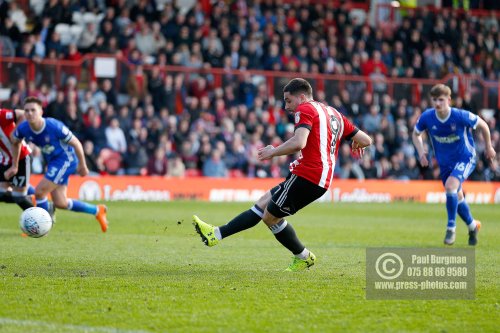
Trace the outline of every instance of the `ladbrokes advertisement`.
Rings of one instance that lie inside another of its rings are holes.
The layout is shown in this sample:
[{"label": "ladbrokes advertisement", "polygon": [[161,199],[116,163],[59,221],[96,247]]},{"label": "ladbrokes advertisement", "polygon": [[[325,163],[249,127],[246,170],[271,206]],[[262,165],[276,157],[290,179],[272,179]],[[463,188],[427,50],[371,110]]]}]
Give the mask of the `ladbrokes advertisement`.
[{"label": "ladbrokes advertisement", "polygon": [[[93,200],[114,201],[118,200],[135,201],[163,201],[186,200],[199,200],[216,202],[227,201],[255,201],[269,189],[278,184],[282,179],[259,179],[237,178],[224,179],[204,178],[172,178],[150,177],[117,176],[83,177],[73,176],[70,180],[68,191],[68,196],[85,200]],[[442,184],[438,181],[407,181],[369,180],[361,182],[354,180],[335,180],[332,187],[320,200],[324,202],[381,202],[408,201],[432,203],[446,202]],[[484,204],[500,203],[500,183],[474,182],[466,182],[464,188],[468,202]],[[32,176],[32,184],[37,184],[41,176]]]}]

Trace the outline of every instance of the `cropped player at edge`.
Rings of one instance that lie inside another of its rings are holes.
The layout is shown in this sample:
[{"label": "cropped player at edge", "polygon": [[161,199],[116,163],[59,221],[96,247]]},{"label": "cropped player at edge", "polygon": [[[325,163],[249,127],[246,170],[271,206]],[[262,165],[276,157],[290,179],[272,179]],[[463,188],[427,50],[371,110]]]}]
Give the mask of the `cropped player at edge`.
[{"label": "cropped player at edge", "polygon": [[35,192],[37,206],[48,210],[48,194],[50,193],[55,206],[60,209],[66,209],[77,212],[81,212],[94,215],[100,224],[102,232],[106,232],[108,225],[106,214],[106,207],[102,205],[96,205],[72,199],[67,198],[67,188],[69,176],[77,171],[82,176],[86,176],[88,172],[81,143],[63,123],[53,118],[43,118],[42,102],[38,98],[29,97],[24,100],[24,108],[26,121],[20,124],[12,134],[11,139],[13,146],[13,160],[12,165],[6,172],[6,177],[17,173],[21,144],[23,139],[33,143],[41,149],[47,164],[47,171],[44,177],[36,187]]},{"label": "cropped player at edge", "polygon": [[295,125],[294,136],[276,148],[270,145],[259,150],[258,156],[260,160],[268,160],[277,156],[294,154],[300,151],[302,156],[290,165],[290,173],[285,180],[264,194],[255,204],[252,208],[242,213],[225,225],[217,227],[204,222],[195,215],[193,217],[195,228],[207,246],[215,246],[224,238],[257,225],[262,219],[278,241],[294,255],[292,262],[285,271],[303,271],[316,263],[316,256],[300,242],[292,226],[285,218],[293,214],[322,196],[329,188],[333,180],[334,170],[339,147],[342,140],[352,140],[352,150],[362,156],[364,148],[372,143],[371,138],[365,133],[357,128],[339,112],[332,107],[313,100],[312,88],[306,80],[299,78],[294,78],[283,88],[286,112],[294,113]]},{"label": "cropped player at edge", "polygon": [[[5,172],[9,169],[12,164],[12,145],[9,138],[18,123],[24,121],[24,111],[17,109],[13,110],[7,109],[0,109],[0,202],[15,203],[24,210],[28,208],[32,207],[36,204],[33,193],[29,193],[30,165],[30,149],[23,141],[19,155],[18,172],[10,177],[5,177]],[[32,186],[30,190],[34,193]]]},{"label": "cropped player at edge", "polygon": [[480,129],[485,142],[485,157],[492,160],[496,154],[491,142],[490,131],[486,122],[474,114],[468,111],[450,107],[451,99],[451,89],[441,83],[431,88],[430,95],[433,108],[428,109],[418,118],[412,137],[413,141],[418,153],[420,163],[423,167],[428,167],[427,153],[424,149],[421,133],[427,131],[433,145],[435,154],[440,170],[440,175],[446,191],[446,206],[448,218],[447,228],[444,243],[449,246],[455,243],[456,217],[457,213],[468,226],[469,235],[468,244],[473,246],[477,244],[477,235],[482,223],[473,218],[469,207],[465,200],[462,187],[462,183],[467,179],[474,169],[476,164],[476,151],[471,129]]}]

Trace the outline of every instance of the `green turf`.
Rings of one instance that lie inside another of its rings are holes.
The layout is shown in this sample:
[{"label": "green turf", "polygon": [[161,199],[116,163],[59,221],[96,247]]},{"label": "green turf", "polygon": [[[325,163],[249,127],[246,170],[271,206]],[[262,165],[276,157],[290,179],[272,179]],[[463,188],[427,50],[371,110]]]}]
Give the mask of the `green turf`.
[{"label": "green turf", "polygon": [[[107,234],[102,234],[97,223],[92,217],[82,214],[58,211],[58,223],[46,238],[38,239],[21,238],[17,222],[20,211],[13,205],[0,204],[0,332],[325,332],[498,332],[500,325],[499,253],[500,217],[498,206],[472,206],[475,216],[484,222],[476,252],[476,300],[432,300],[425,301],[365,300],[365,247],[441,247],[444,230],[445,211],[443,205],[401,204],[314,204],[289,219],[304,242],[318,256],[318,264],[308,271],[299,273],[285,273],[281,271],[291,262],[289,254],[263,225],[225,240],[215,248],[204,247],[190,224],[190,215],[195,212],[207,221],[221,224],[251,204],[218,204],[185,202],[165,203],[127,203],[109,204],[111,225]],[[467,247],[466,227],[458,224],[456,247]]]}]

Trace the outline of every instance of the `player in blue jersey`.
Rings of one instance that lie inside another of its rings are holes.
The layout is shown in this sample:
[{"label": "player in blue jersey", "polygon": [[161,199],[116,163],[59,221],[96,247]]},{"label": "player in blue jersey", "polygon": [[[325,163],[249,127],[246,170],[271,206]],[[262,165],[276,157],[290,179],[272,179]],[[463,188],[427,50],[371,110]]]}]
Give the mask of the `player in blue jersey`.
[{"label": "player in blue jersey", "polygon": [[106,207],[102,205],[96,205],[72,199],[67,198],[67,188],[69,176],[77,172],[82,176],[86,176],[88,172],[81,143],[63,123],[53,118],[43,118],[42,102],[34,97],[27,97],[24,103],[26,121],[19,124],[11,136],[13,147],[13,157],[12,166],[5,172],[7,178],[17,173],[21,143],[23,139],[36,145],[40,148],[47,164],[47,170],[44,177],[35,188],[36,205],[48,210],[48,204],[47,195],[51,194],[54,205],[60,209],[65,209],[94,215],[100,224],[102,232],[106,232],[108,225],[106,214]]},{"label": "player in blue jersey", "polygon": [[424,149],[423,140],[421,136],[422,132],[427,131],[432,143],[437,161],[440,168],[440,175],[446,191],[446,206],[448,218],[447,228],[444,243],[451,246],[455,241],[456,217],[457,213],[468,226],[469,234],[469,245],[477,245],[477,235],[482,223],[473,218],[465,199],[462,187],[462,183],[467,179],[474,169],[476,164],[476,151],[472,133],[472,129],[479,129],[485,141],[485,157],[492,160],[496,154],[491,142],[490,131],[486,122],[474,114],[468,111],[450,107],[451,99],[451,89],[445,85],[439,84],[431,88],[430,95],[433,108],[427,109],[419,118],[415,127],[412,138],[418,154],[420,163],[424,167],[428,167],[427,153]]}]

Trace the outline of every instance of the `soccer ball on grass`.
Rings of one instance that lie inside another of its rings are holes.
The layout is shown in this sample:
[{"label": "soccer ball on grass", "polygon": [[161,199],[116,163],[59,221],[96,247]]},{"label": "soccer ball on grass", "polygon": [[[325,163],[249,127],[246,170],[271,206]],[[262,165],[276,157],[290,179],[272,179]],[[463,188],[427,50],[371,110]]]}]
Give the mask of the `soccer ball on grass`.
[{"label": "soccer ball on grass", "polygon": [[32,207],[27,209],[21,214],[19,222],[21,230],[30,237],[37,238],[44,236],[51,230],[53,223],[52,219],[50,215],[45,209],[38,207]]}]

